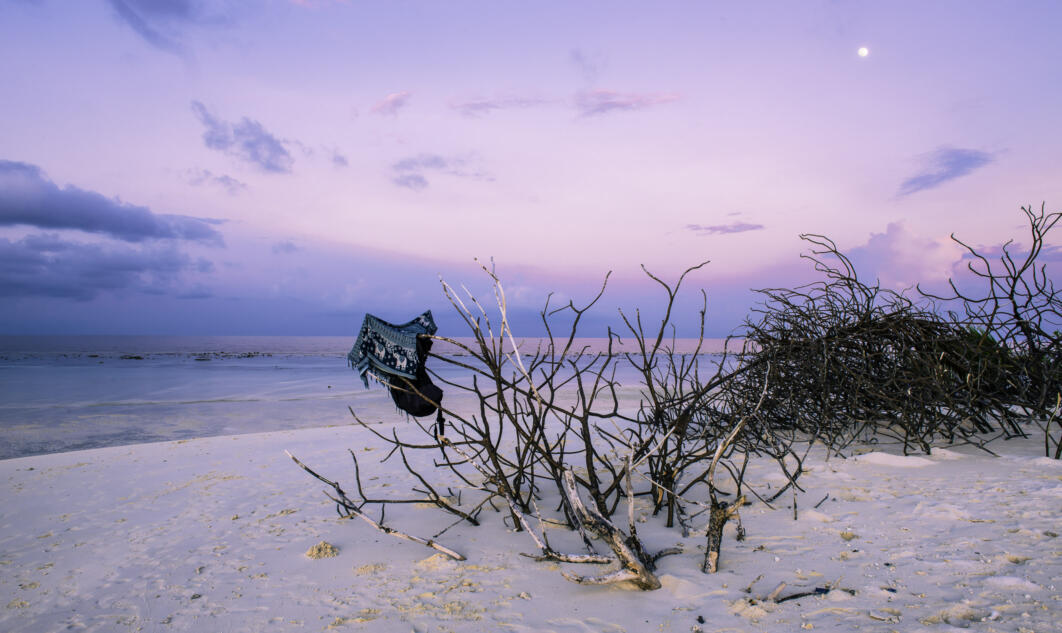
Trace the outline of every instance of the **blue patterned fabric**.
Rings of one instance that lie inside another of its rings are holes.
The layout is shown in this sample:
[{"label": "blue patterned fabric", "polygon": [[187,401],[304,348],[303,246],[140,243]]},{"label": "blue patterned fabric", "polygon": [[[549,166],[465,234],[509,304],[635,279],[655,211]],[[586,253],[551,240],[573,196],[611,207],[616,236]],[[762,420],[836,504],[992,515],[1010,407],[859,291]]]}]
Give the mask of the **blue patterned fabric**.
[{"label": "blue patterned fabric", "polygon": [[395,375],[414,380],[417,376],[421,361],[418,355],[417,336],[434,334],[437,330],[430,309],[408,323],[397,325],[386,322],[370,314],[366,314],[356,342],[348,355],[348,364],[359,373],[366,387],[368,387],[368,376],[370,372],[385,385],[389,384],[390,377]]}]

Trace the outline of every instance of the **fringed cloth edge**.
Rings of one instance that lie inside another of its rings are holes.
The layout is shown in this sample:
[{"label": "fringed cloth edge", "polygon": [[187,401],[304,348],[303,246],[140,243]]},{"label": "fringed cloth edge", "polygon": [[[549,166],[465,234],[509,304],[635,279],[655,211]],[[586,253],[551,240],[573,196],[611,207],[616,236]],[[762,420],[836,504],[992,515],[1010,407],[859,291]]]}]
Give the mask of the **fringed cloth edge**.
[{"label": "fringed cloth edge", "polygon": [[389,376],[396,375],[414,380],[420,368],[421,360],[417,352],[417,335],[433,335],[437,330],[430,309],[409,322],[398,325],[389,323],[367,313],[355,343],[347,357],[348,365],[358,373],[368,388],[368,376],[371,372],[378,380],[387,384]]}]

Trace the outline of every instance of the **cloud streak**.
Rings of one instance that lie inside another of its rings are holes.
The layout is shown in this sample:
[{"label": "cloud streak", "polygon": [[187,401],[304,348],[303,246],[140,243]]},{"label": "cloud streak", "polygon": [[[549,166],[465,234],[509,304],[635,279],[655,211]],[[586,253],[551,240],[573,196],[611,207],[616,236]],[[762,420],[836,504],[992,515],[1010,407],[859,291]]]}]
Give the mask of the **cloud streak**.
[{"label": "cloud streak", "polygon": [[142,206],[132,205],[72,186],[60,188],[47,178],[39,167],[25,163],[0,160],[0,226],[26,225],[44,229],[69,229],[104,235],[127,242],[141,242],[147,240],[172,239],[188,240],[214,245],[223,245],[223,240],[219,232],[212,227],[212,221],[188,216],[157,214]]},{"label": "cloud streak", "polygon": [[926,169],[908,178],[901,183],[897,195],[901,197],[937,187],[947,182],[969,174],[978,169],[994,162],[995,158],[992,154],[976,150],[947,147],[941,147],[929,154]]},{"label": "cloud streak", "polygon": [[415,191],[420,191],[425,189],[429,186],[428,173],[439,173],[462,178],[486,181],[493,181],[494,177],[482,171],[466,169],[468,161],[462,158],[446,157],[437,154],[423,153],[394,162],[392,166],[392,183],[397,186]]},{"label": "cloud streak", "polygon": [[488,115],[496,111],[514,109],[526,109],[548,104],[548,100],[528,97],[498,97],[494,98],[473,99],[451,102],[450,107],[466,117],[477,118]]},{"label": "cloud streak", "polygon": [[237,123],[230,123],[215,117],[200,101],[193,101],[191,105],[193,112],[205,128],[202,137],[205,145],[209,148],[228,154],[253,165],[268,173],[291,173],[295,160],[279,139],[265,129],[259,121],[244,117]]},{"label": "cloud streak", "polygon": [[700,235],[730,234],[761,230],[765,229],[765,225],[742,222],[735,222],[725,225],[709,225],[689,224],[684,228]]},{"label": "cloud streak", "polygon": [[592,90],[577,94],[575,98],[575,107],[583,117],[597,116],[615,112],[641,110],[664,104],[671,103],[680,99],[679,95],[670,93],[626,93],[608,90]]},{"label": "cloud streak", "polygon": [[217,175],[208,170],[202,169],[200,170],[190,170],[187,173],[188,182],[194,186],[210,185],[219,187],[223,189],[230,195],[236,195],[247,189],[247,185],[245,183],[225,174]]},{"label": "cloud streak", "polygon": [[406,158],[394,163],[393,168],[397,171],[410,171],[428,169],[433,169],[440,170],[448,168],[453,161],[436,154],[418,154],[420,155]]},{"label": "cloud streak", "polygon": [[1051,262],[1062,262],[1062,246],[1046,246],[1041,251],[1039,257],[1042,261]]},{"label": "cloud streak", "polygon": [[[155,26],[151,24],[152,13],[151,8],[156,3],[121,0],[108,0],[118,17],[146,42],[159,50],[179,56],[184,56],[186,52],[184,46],[172,35],[165,35]],[[175,2],[157,4],[171,6],[183,5],[187,7],[187,3]]]},{"label": "cloud streak", "polygon": [[605,64],[604,58],[600,55],[589,55],[579,48],[574,48],[569,53],[569,61],[575,66],[579,73],[587,84],[592,84],[597,81]]},{"label": "cloud streak", "polygon": [[229,19],[218,14],[208,14],[204,9],[213,7],[214,3],[197,2],[193,0],[107,0],[117,18],[130,28],[148,44],[161,51],[181,57],[188,57],[188,51],[182,40],[185,30],[189,27],[227,23]]}]

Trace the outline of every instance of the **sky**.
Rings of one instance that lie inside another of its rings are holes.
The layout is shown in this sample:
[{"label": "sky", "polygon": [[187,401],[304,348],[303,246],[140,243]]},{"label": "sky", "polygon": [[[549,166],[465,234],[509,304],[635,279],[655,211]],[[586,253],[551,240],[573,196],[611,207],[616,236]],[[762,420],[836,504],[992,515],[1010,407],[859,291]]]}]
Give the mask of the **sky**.
[{"label": "sky", "polygon": [[[702,288],[707,293],[709,336],[733,332],[757,298],[749,289],[795,285],[815,278],[800,233],[826,234],[858,264],[861,275],[894,290],[962,274],[963,250],[949,235],[988,250],[1010,239],[1029,244],[1022,206],[1062,211],[1062,5],[1057,2],[476,2],[392,1],[0,0],[0,334],[346,335],[355,333],[365,312],[399,323],[431,308],[445,335],[467,335],[439,285],[465,286],[488,307],[493,300],[482,265],[493,266],[504,288],[514,329],[535,336],[541,307],[588,302],[611,271],[605,295],[587,318],[585,336],[601,336],[625,314],[656,315],[668,296],[641,269],[672,282],[688,267],[710,261],[684,279],[679,336],[695,335]],[[1062,231],[1055,231],[1042,258],[1061,261]]]}]

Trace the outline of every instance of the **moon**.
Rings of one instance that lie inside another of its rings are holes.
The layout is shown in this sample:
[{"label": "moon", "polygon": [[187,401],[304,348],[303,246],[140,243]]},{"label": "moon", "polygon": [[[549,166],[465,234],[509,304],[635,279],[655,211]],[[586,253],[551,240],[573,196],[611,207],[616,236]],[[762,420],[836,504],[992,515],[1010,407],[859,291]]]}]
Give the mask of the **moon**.
[{"label": "moon", "polygon": [[867,57],[869,54],[869,49],[866,47],[860,47],[857,52],[857,54],[861,57]]}]

